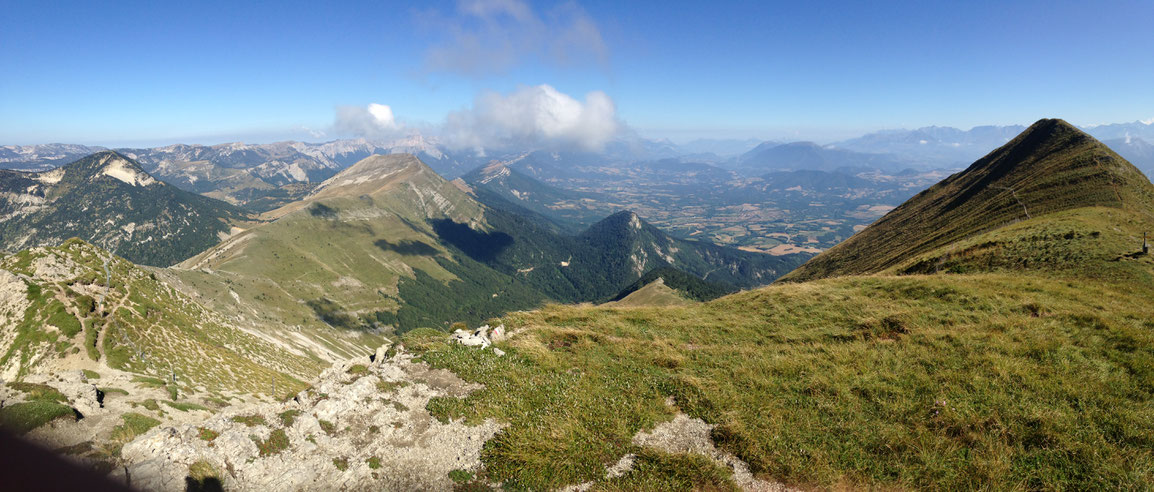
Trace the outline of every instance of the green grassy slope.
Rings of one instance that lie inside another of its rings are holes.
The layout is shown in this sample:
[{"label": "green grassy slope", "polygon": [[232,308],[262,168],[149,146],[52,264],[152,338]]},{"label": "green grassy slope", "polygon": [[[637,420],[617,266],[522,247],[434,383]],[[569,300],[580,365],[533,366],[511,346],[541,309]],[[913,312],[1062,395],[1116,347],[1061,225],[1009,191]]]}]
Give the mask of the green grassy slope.
[{"label": "green grassy slope", "polygon": [[[357,338],[393,329],[404,331],[419,327],[446,328],[455,321],[475,323],[506,312],[537,307],[545,300],[572,302],[608,299],[651,269],[671,264],[696,274],[743,287],[767,284],[802,261],[803,256],[774,257],[670,238],[632,214],[618,214],[599,223],[577,238],[564,235],[531,212],[484,205],[453,183],[447,182],[411,155],[372,156],[322,184],[307,198],[264,215],[270,222],[244,232],[182,264],[173,273],[216,309],[246,317],[255,325],[300,327],[336,354],[354,355],[361,347],[379,344],[379,338]],[[346,334],[334,333],[328,327],[346,328]]]},{"label": "green grassy slope", "polygon": [[1063,278],[1072,276],[1116,283],[1154,284],[1154,280],[1142,271],[1130,268],[1131,264],[1146,262],[1150,256],[1140,255],[1143,233],[1154,233],[1154,220],[1147,213],[1108,207],[1087,207],[1054,213],[1038,219],[1024,221],[971,237],[900,262],[886,272],[898,274],[969,273],[1016,273]]},{"label": "green grassy slope", "polygon": [[708,301],[735,292],[735,289],[729,286],[707,282],[695,276],[670,267],[663,267],[649,271],[638,280],[618,293],[612,300],[616,301],[621,300],[659,279],[663,279],[663,284],[686,298],[699,301]]},{"label": "green grassy slope", "polygon": [[[859,235],[893,250],[860,239],[830,257],[850,265],[824,264],[806,274],[841,276],[803,282],[787,282],[702,303],[669,307],[559,306],[508,315],[501,320],[518,336],[497,346],[508,353],[502,358],[444,342],[443,336],[412,335],[404,342],[433,365],[449,369],[486,387],[462,401],[436,400],[429,407],[442,418],[497,419],[510,424],[486,446],[483,457],[489,477],[508,486],[547,489],[593,480],[605,488],[604,469],[628,453],[643,453],[631,437],[680,411],[714,425],[712,442],[748,463],[755,476],[804,488],[1051,490],[1146,489],[1154,476],[1154,257],[1140,253],[1142,231],[1154,231],[1150,182],[1131,177],[1131,167],[1063,123],[1049,119],[970,169],[977,173],[956,175],[900,208],[895,219],[916,232],[943,215],[957,225],[922,243],[879,221],[883,232]],[[1021,221],[1008,220],[1016,206],[990,190],[989,182],[1015,183],[1024,202],[1043,212]],[[842,270],[871,272],[868,276],[844,275]]]},{"label": "green grassy slope", "polygon": [[308,356],[244,332],[161,281],[152,272],[75,238],[57,247],[31,249],[0,259],[0,275],[5,277],[0,292],[23,308],[20,312],[3,312],[0,367],[5,379],[17,379],[56,359],[80,358],[128,372],[168,379],[175,371],[181,395],[199,388],[212,392],[233,391],[257,394],[269,392],[276,378],[285,394],[304,385],[297,379],[317,374],[322,365]]},{"label": "green grassy slope", "polygon": [[662,277],[658,277],[653,281],[648,283],[623,295],[607,304],[617,307],[646,306],[675,306],[688,304],[692,302],[679,291],[668,286]]},{"label": "green grassy slope", "polygon": [[[512,425],[485,449],[491,477],[513,484],[544,488],[598,479],[603,467],[636,450],[630,436],[671,416],[662,400],[672,395],[679,410],[717,425],[714,442],[746,461],[760,477],[802,486],[1028,489],[1140,488],[1154,477],[1154,302],[1154,259],[1131,255],[1130,230],[1154,226],[1149,220],[1117,233],[1111,222],[1096,222],[1100,252],[1085,260],[1099,266],[1050,270],[993,269],[996,273],[850,277],[778,285],[728,296],[709,303],[665,308],[561,306],[507,316],[501,321],[524,335],[499,346],[511,354],[499,359],[429,338],[407,342],[433,363],[487,386],[461,403],[445,401],[434,405],[441,415],[454,418],[498,418]],[[1067,218],[1054,214],[1036,226],[1065,231]]]},{"label": "green grassy slope", "polygon": [[[442,286],[460,279],[444,246],[440,244],[429,220],[442,219],[464,224],[475,223],[483,217],[482,208],[411,155],[371,156],[320,185],[310,196],[264,215],[270,222],[248,230],[181,264],[172,274],[209,300],[214,309],[237,313],[257,324],[294,326],[309,330],[310,335],[338,354],[350,355],[380,342],[380,337],[361,337],[395,321],[393,314],[402,305],[399,282],[423,275]],[[352,330],[346,335],[331,332],[330,326]]]},{"label": "green grassy slope", "polygon": [[891,267],[903,260],[984,232],[1033,217],[1080,207],[1099,206],[1130,209],[1136,207],[1147,213],[1152,209],[1148,205],[1154,198],[1154,186],[1135,168],[1104,145],[1062,120],[1048,119],[1037,122],[1017,137],[961,172],[920,193],[861,232],[810,261],[784,278],[795,281],[841,275],[872,273]]}]

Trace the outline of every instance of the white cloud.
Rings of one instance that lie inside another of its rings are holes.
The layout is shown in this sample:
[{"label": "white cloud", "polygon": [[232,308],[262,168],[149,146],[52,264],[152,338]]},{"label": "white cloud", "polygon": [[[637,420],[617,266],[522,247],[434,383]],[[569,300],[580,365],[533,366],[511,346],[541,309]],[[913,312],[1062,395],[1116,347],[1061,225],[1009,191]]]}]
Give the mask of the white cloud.
[{"label": "white cloud", "polygon": [[504,73],[528,60],[559,65],[572,65],[584,63],[606,64],[608,51],[600,30],[590,16],[576,3],[564,3],[542,14],[537,12],[527,3],[521,0],[460,0],[454,13],[446,17],[434,11],[426,13],[421,19],[432,33],[439,37],[425,53],[424,71],[434,73],[452,73],[474,77]]},{"label": "white cloud", "polygon": [[615,105],[609,96],[599,91],[589,92],[582,102],[547,85],[521,87],[507,96],[490,91],[476,97],[472,108],[453,112],[447,116],[442,132],[447,144],[459,148],[578,148],[586,150],[599,150],[622,131],[623,125],[617,120]]},{"label": "white cloud", "polygon": [[367,110],[372,119],[372,124],[379,128],[387,130],[394,130],[398,128],[391,107],[389,106],[377,103],[372,103],[368,105]]},{"label": "white cloud", "polygon": [[349,133],[372,139],[388,139],[400,136],[405,127],[397,122],[390,106],[377,103],[372,103],[364,107],[354,106],[341,106],[336,108],[336,114],[334,124],[334,130],[339,133]]},{"label": "white cloud", "polygon": [[1143,124],[1148,125],[1154,125],[1154,117],[1143,120],[1140,120]]}]

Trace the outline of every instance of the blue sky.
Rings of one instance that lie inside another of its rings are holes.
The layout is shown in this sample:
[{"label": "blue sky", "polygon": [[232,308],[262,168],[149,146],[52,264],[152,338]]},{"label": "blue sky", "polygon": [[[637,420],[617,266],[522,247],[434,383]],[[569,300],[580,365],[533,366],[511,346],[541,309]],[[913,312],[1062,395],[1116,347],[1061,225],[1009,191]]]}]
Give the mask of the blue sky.
[{"label": "blue sky", "polygon": [[518,0],[466,0],[413,5],[407,2],[217,2],[7,2],[0,20],[0,58],[7,69],[0,79],[0,144],[67,142],[111,145],[333,138],[362,132],[336,119],[339,108],[364,108],[372,102],[389,106],[395,116],[391,131],[445,132],[450,113],[473,139],[498,138],[476,130],[496,124],[537,135],[554,133],[500,113],[554,99],[515,95],[546,83],[581,112],[590,92],[605,96],[614,110],[556,130],[586,132],[588,126],[611,120],[621,129],[652,137],[839,139],[878,129],[935,125],[1025,124],[1052,115],[1083,125],[1154,118],[1154,1],[674,2],[585,1],[576,3],[524,3]]}]

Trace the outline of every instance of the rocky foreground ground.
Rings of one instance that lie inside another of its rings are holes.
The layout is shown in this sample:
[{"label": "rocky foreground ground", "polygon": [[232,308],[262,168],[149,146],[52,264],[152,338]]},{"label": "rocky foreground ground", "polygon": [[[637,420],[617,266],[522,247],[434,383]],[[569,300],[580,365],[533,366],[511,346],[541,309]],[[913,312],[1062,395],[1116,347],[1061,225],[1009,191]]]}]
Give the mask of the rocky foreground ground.
[{"label": "rocky foreground ground", "polygon": [[135,487],[151,490],[184,490],[187,476],[217,476],[227,487],[242,490],[377,490],[448,489],[454,484],[450,476],[472,475],[480,468],[480,447],[502,427],[492,420],[472,427],[456,422],[438,422],[425,408],[432,397],[463,397],[475,388],[445,370],[432,370],[403,353],[387,359],[383,357],[342,362],[324,371],[315,385],[287,401],[230,409],[201,422],[157,427],[123,447],[122,458],[131,464],[115,475]]},{"label": "rocky foreground ground", "polygon": [[[89,380],[84,371],[65,371],[25,379],[41,392],[55,390],[83,418],[59,418],[25,436],[77,462],[105,472],[113,479],[139,490],[178,491],[217,485],[230,490],[446,490],[468,485],[483,490],[501,485],[483,481],[482,446],[505,426],[491,419],[472,426],[456,421],[439,421],[426,408],[432,398],[462,398],[482,386],[465,382],[447,370],[430,368],[400,347],[392,350],[386,344],[372,356],[341,361],[324,371],[311,386],[283,402],[240,400],[215,411],[194,405],[186,408],[162,400],[164,395],[126,374],[108,374]],[[709,424],[679,413],[675,419],[634,437],[635,445],[671,453],[700,453],[733,472],[734,483],[745,490],[784,490],[781,485],[754,479],[743,462],[713,446]],[[490,331],[487,326],[471,332],[458,331],[449,338],[459,344],[503,355],[489,342],[507,337],[503,326]],[[621,477],[633,468],[635,455],[627,455],[605,469],[606,478]],[[98,389],[98,383],[130,388],[137,396],[130,399]],[[17,401],[31,386],[0,387],[8,401]],[[572,485],[565,490],[582,491],[594,487],[594,482]]]}]

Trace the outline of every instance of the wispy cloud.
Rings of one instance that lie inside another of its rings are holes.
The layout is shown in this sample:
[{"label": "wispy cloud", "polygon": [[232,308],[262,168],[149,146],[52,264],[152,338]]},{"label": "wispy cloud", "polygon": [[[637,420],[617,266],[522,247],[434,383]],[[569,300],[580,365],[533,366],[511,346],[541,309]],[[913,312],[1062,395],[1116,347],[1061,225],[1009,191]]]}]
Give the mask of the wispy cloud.
[{"label": "wispy cloud", "polygon": [[443,137],[448,145],[459,148],[577,148],[587,150],[600,150],[609,141],[620,134],[624,128],[617,118],[615,105],[609,96],[599,91],[590,92],[580,101],[547,85],[523,86],[510,94],[486,92],[476,98],[472,108],[450,113],[442,129]]},{"label": "wispy cloud", "polygon": [[591,64],[603,66],[607,63],[608,49],[595,21],[576,3],[565,3],[544,12],[535,11],[532,6],[521,0],[459,0],[455,11],[446,15],[434,10],[419,15],[431,32],[441,34],[426,51],[423,69],[425,73],[447,73],[473,77],[481,77],[504,73],[526,62],[536,62],[564,66]]}]

